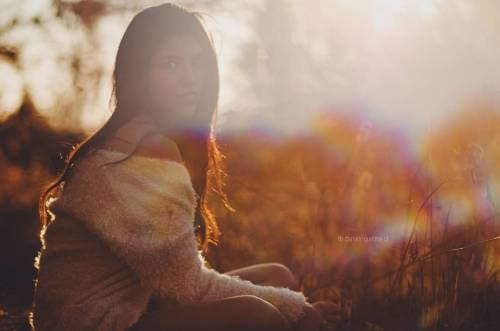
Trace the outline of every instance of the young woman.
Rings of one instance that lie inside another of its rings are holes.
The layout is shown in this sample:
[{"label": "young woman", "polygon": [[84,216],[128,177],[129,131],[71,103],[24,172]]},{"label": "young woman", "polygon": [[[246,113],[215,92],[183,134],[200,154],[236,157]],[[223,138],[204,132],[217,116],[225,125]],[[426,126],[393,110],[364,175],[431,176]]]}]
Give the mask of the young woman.
[{"label": "young woman", "polygon": [[34,265],[38,268],[31,324],[36,331],[53,330],[144,330],[315,330],[332,327],[330,315],[338,309],[333,303],[323,302],[309,303],[303,293],[297,291],[297,282],[288,268],[278,263],[260,264],[219,274],[207,264],[203,257],[210,241],[217,241],[218,230],[215,220],[206,205],[205,194],[211,183],[207,181],[207,171],[215,178],[214,190],[231,209],[222,190],[220,162],[221,156],[215,143],[214,127],[219,86],[218,68],[215,53],[198,14],[171,3],[145,9],[133,18],[120,43],[113,74],[115,105],[113,114],[103,127],[80,144],[70,153],[64,170],[58,179],[47,188],[40,198],[40,213],[43,226],[41,233],[42,247]]}]

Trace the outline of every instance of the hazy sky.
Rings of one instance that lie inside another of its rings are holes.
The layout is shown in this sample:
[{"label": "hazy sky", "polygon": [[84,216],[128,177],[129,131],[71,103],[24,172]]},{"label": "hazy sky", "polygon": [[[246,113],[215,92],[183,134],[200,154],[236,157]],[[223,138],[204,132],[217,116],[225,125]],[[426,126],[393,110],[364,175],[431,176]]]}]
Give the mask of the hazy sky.
[{"label": "hazy sky", "polygon": [[391,0],[355,1],[320,1],[316,7],[297,1],[306,14],[303,19],[304,29],[308,29],[308,37],[329,35],[329,41],[317,44],[317,53],[333,49],[335,61],[332,66],[337,83],[330,96],[334,100],[352,98],[368,106],[370,113],[384,121],[405,126],[417,132],[442,124],[464,103],[476,98],[485,97],[500,100],[500,0],[409,0],[399,1]]},{"label": "hazy sky", "polygon": [[[481,97],[500,100],[500,0],[371,0],[361,1],[339,0],[320,0],[312,1],[290,0],[283,2],[291,7],[295,27],[294,42],[304,45],[310,50],[322,73],[326,88],[316,95],[317,101],[335,108],[340,104],[353,103],[362,106],[371,116],[388,125],[402,126],[417,134],[441,125],[466,102]],[[32,88],[36,101],[44,111],[50,111],[59,93],[68,93],[69,77],[58,65],[57,58],[61,52],[70,52],[72,46],[83,39],[77,34],[68,35],[62,25],[54,23],[48,27],[53,41],[47,42],[47,37],[28,29],[18,31],[12,40],[24,40],[27,45],[23,59],[27,70],[23,80]],[[221,72],[221,89],[220,110],[223,120],[225,112],[242,110],[246,102],[242,87],[249,78],[242,75],[234,64],[242,45],[253,37],[248,1],[241,1],[243,10],[212,11],[213,22],[209,22],[215,38]],[[93,41],[101,44],[103,52],[88,61],[90,71],[92,61],[102,61],[110,73],[117,45],[130,18],[110,15],[98,23]],[[13,110],[19,101],[19,90],[23,81],[12,67],[0,61],[0,99],[4,113]],[[102,82],[99,93],[88,101],[83,120],[85,125],[91,127],[99,124],[108,116],[107,107],[110,86],[109,79]],[[31,0],[17,6],[18,1],[0,0],[1,8],[0,23],[17,13],[27,16],[47,12],[49,0]],[[286,114],[287,119],[293,121],[295,114]],[[63,87],[54,90],[54,84]]]}]

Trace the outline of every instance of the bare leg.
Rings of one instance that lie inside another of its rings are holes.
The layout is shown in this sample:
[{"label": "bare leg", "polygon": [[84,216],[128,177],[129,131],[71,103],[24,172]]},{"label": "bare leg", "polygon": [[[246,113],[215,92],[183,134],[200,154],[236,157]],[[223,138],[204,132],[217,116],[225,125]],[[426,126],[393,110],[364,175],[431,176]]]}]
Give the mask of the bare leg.
[{"label": "bare leg", "polygon": [[286,319],[275,306],[264,300],[252,295],[240,295],[226,298],[219,300],[188,305],[174,306],[167,308],[145,313],[141,318],[129,331],[209,331],[213,330],[224,331],[286,331],[292,330]]},{"label": "bare leg", "polygon": [[248,280],[255,284],[275,286],[278,287],[286,287],[293,290],[298,290],[299,285],[297,279],[288,267],[280,263],[263,263],[232,270],[224,273],[230,275],[237,275],[243,279]]},{"label": "bare leg", "polygon": [[[267,301],[252,295],[240,295],[209,302],[199,303],[191,305],[174,306],[145,313],[140,320],[130,331],[168,331],[172,330],[179,331],[207,331],[212,330],[227,331],[231,330],[246,331],[257,330],[261,331],[270,330],[276,331],[291,330],[291,326],[277,308]],[[262,263],[227,271],[225,274],[238,276],[255,284],[283,287],[287,287],[293,290],[298,290],[298,281],[290,270],[281,263]]]}]

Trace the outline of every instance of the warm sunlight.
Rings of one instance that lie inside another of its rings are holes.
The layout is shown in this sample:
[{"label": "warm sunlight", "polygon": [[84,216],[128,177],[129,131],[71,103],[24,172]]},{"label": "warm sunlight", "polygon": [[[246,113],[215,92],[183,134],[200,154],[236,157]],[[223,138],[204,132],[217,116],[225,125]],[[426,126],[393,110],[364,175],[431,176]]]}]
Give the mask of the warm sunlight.
[{"label": "warm sunlight", "polygon": [[49,330],[145,330],[155,326],[188,330],[292,329],[298,331],[380,331],[401,330],[426,331],[500,330],[498,308],[500,285],[500,0],[252,0],[181,0],[171,3],[155,0],[0,0],[0,330],[40,331]]}]

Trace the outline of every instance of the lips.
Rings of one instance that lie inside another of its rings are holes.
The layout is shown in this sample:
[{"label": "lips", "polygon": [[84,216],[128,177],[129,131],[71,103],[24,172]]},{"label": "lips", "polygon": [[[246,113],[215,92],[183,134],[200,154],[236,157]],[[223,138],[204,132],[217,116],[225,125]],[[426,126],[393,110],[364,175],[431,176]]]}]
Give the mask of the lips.
[{"label": "lips", "polygon": [[193,91],[189,92],[187,92],[179,94],[179,96],[184,97],[196,97],[198,93]]}]

